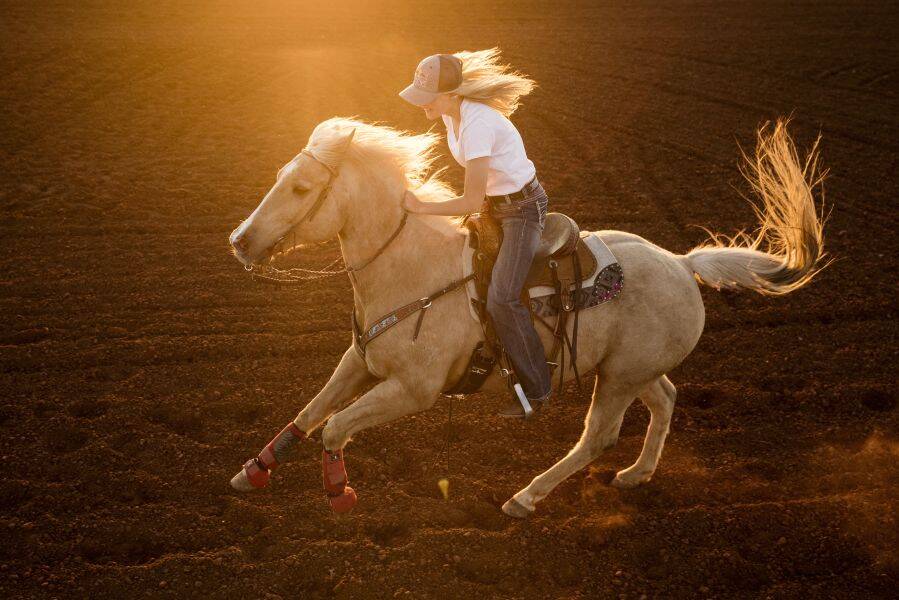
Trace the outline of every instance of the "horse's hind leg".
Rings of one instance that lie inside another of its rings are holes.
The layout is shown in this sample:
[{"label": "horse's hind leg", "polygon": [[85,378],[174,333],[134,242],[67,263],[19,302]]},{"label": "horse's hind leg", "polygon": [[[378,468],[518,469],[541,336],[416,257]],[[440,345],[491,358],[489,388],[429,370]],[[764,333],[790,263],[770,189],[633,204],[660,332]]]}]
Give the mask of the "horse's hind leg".
[{"label": "horse's hind leg", "polygon": [[676,397],[676,388],[667,377],[663,375],[640,393],[640,398],[650,411],[651,417],[641,454],[634,465],[617,473],[611,485],[621,488],[630,488],[650,480],[657,466],[669,428]]},{"label": "horse's hind leg", "polygon": [[503,505],[502,510],[510,516],[522,518],[527,516],[535,510],[535,505],[564,480],[593,461],[606,449],[614,445],[617,441],[625,411],[635,399],[639,389],[632,386],[622,385],[606,380],[601,381],[597,374],[592,402],[586,418],[586,427],[580,439],[568,454],[545,472],[533,479],[531,483]]}]

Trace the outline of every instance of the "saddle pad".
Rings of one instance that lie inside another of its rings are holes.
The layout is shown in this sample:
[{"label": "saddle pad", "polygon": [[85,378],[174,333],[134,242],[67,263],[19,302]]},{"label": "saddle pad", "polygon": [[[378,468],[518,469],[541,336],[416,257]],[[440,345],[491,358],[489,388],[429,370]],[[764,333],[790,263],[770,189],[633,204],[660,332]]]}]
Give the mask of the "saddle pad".
[{"label": "saddle pad", "polygon": [[[605,274],[611,279],[616,280],[617,285],[607,297],[599,296],[596,301],[590,303],[591,306],[616,297],[621,287],[621,272],[617,259],[605,243],[596,233],[586,232],[581,232],[581,241],[587,245],[596,260],[596,267],[592,273],[584,275],[581,289],[594,288],[598,292],[600,287],[606,287],[597,279],[605,269]],[[542,316],[554,314],[558,312],[551,308],[545,300],[553,295],[555,291],[551,286],[535,286],[528,289],[528,294],[532,301],[532,306],[536,312]],[[467,228],[463,228],[466,237],[462,253],[462,261],[463,277],[472,274],[472,261],[474,250],[470,245],[470,237],[471,233]],[[471,317],[476,322],[480,321],[471,299],[479,299],[474,280],[469,280],[465,287],[469,300],[468,304]],[[601,280],[607,279],[602,276]]]}]

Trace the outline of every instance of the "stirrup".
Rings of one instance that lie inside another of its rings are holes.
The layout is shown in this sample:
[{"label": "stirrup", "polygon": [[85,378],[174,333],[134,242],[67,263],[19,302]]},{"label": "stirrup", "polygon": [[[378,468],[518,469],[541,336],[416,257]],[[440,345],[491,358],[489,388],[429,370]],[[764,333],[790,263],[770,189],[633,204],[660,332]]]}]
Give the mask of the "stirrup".
[{"label": "stirrup", "polygon": [[526,419],[530,417],[534,414],[534,411],[524,392],[520,383],[516,382],[513,387],[515,391],[517,397],[524,411],[524,418]]},{"label": "stirrup", "polygon": [[[528,419],[534,417],[540,410],[549,398],[543,401],[536,400],[531,401],[522,393],[521,397],[517,396],[519,392],[517,388],[515,393],[506,405],[497,412],[498,416],[509,418]],[[530,410],[525,411],[525,404],[521,403],[523,398]]]}]

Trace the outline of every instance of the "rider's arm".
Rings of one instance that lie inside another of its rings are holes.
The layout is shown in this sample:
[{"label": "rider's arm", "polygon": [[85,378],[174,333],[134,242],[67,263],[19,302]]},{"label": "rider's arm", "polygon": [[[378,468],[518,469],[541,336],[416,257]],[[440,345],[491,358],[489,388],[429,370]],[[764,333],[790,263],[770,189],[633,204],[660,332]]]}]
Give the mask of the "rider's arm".
[{"label": "rider's arm", "polygon": [[415,212],[430,214],[450,216],[457,216],[476,212],[481,208],[486,192],[488,171],[490,156],[484,156],[466,161],[465,185],[464,194],[444,201],[422,201]]}]

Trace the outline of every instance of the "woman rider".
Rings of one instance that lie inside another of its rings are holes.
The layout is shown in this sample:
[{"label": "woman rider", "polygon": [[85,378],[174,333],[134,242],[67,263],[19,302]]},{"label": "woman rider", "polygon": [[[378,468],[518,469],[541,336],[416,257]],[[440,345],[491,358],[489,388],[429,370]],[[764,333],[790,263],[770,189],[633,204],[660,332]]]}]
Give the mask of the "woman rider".
[{"label": "woman rider", "polygon": [[[519,132],[508,118],[519,107],[519,99],[535,87],[534,81],[499,64],[499,49],[431,55],[420,62],[412,83],[399,94],[405,100],[424,109],[426,118],[432,120],[441,115],[446,126],[448,146],[455,160],[465,168],[464,195],[444,201],[424,202],[407,190],[403,204],[408,212],[454,216],[481,211],[486,196],[486,208],[502,227],[503,239],[493,271],[487,299],[487,308],[525,394],[535,411],[551,396],[551,376],[542,343],[520,298],[524,283],[540,241],[546,218],[548,197],[536,178],[535,167],[528,158]],[[513,400],[498,413],[503,416],[523,418],[525,414],[520,402]]]}]

